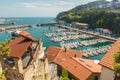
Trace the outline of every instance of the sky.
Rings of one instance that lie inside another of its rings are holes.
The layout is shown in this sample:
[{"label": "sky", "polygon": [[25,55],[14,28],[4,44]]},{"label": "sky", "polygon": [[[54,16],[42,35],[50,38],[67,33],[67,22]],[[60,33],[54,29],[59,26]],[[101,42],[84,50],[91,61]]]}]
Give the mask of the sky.
[{"label": "sky", "polygon": [[96,1],[94,0],[0,0],[0,17],[54,17],[60,12],[69,10],[75,7],[76,6],[83,4],[85,4],[89,2]]}]

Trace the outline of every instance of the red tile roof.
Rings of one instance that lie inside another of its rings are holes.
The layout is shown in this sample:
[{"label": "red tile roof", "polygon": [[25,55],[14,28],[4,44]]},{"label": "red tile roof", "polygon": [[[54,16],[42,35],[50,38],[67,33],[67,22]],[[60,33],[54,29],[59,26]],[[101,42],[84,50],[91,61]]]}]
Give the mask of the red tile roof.
[{"label": "red tile roof", "polygon": [[12,40],[8,45],[9,46],[11,50],[10,55],[11,57],[15,57],[19,58],[22,57],[22,56],[25,52],[28,47],[30,46],[33,41],[38,41],[38,39],[32,37],[32,35],[31,37],[29,33],[23,31],[21,32],[20,33],[21,36]]},{"label": "red tile roof", "polygon": [[[70,57],[72,58],[61,57],[59,54],[60,58],[59,56],[56,60],[53,61],[65,69],[70,73],[74,75],[74,76],[80,80],[86,80],[94,73],[99,73],[100,75],[101,71],[101,67],[97,64],[95,64],[93,60],[82,59],[80,58],[76,58]],[[80,62],[80,60],[84,61],[85,62]]]},{"label": "red tile roof", "polygon": [[24,31],[20,31],[19,34],[22,35],[30,36],[30,34],[28,32]]},{"label": "red tile roof", "polygon": [[48,58],[48,62],[51,63],[49,62],[54,62],[55,58],[57,58],[58,54],[60,56],[66,56],[64,57],[68,58],[72,57],[76,55],[76,57],[80,57],[78,58],[82,57],[82,52],[81,51],[71,50],[67,50],[67,51],[66,53],[64,48],[60,48],[52,46],[50,46],[47,51],[46,53]]},{"label": "red tile roof", "polygon": [[80,80],[87,80],[87,79],[92,73],[90,71],[80,64],[73,59],[71,58],[68,59],[61,62],[56,61],[56,63],[63,67],[65,69],[70,73],[74,75],[74,76]]},{"label": "red tile roof", "polygon": [[29,40],[25,40],[27,39],[23,37],[18,37],[20,38],[17,38],[11,41],[8,45],[9,46],[11,50],[10,55],[11,57],[15,57],[19,58],[23,55],[26,50],[30,45],[30,44],[33,42]]},{"label": "red tile roof", "polygon": [[[81,51],[71,50],[67,50],[65,53],[65,49],[61,48],[57,48],[52,46],[50,46],[47,51],[46,53],[48,58],[49,63],[53,62],[56,63],[64,68],[69,72],[75,76],[77,78],[81,80],[87,80],[88,77],[93,73],[101,73],[101,67],[96,64],[94,64],[92,60],[83,59],[79,59],[82,57],[82,53]],[[80,60],[84,61],[85,62],[80,62]],[[76,58],[73,58],[74,57]]]},{"label": "red tile roof", "polygon": [[60,50],[61,49],[53,46],[49,46],[46,53],[48,58],[48,62],[50,63],[54,61],[54,60],[58,54]]},{"label": "red tile roof", "polygon": [[24,31],[20,31],[19,34],[24,37],[31,40],[36,41],[40,40],[39,39],[33,38],[28,32]]},{"label": "red tile roof", "polygon": [[100,73],[101,71],[101,66],[96,63],[95,62],[94,60],[84,59],[76,58],[72,58],[87,69],[94,73]]},{"label": "red tile roof", "polygon": [[89,24],[76,22],[75,24],[78,26],[83,27],[89,27]]},{"label": "red tile roof", "polygon": [[120,47],[120,37],[112,46],[111,48],[105,55],[101,60],[99,64],[101,64],[101,65],[106,67],[112,70],[113,70],[113,66],[115,62],[114,59],[114,53],[118,52]]}]

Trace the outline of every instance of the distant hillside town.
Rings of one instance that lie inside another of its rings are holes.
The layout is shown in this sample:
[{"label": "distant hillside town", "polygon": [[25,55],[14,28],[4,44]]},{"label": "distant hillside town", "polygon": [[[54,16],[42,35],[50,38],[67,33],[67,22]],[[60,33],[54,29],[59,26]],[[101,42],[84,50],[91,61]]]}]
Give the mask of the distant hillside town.
[{"label": "distant hillside town", "polygon": [[[106,9],[115,10],[113,9],[118,10],[120,9],[120,0],[112,0],[111,2],[104,0],[100,0],[102,1],[96,1],[94,5],[90,7],[97,9]],[[94,3],[94,2],[93,1],[93,3]]]}]

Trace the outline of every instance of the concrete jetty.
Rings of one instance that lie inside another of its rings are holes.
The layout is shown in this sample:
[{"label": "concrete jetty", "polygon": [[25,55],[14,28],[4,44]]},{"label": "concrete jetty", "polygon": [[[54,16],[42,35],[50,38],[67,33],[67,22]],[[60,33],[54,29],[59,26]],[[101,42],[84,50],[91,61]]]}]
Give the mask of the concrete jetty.
[{"label": "concrete jetty", "polygon": [[40,24],[35,25],[37,26],[55,26],[59,24],[60,23],[54,22],[56,23],[50,23]]},{"label": "concrete jetty", "polygon": [[32,26],[30,25],[21,25],[19,26],[13,26],[2,28],[0,28],[0,32],[8,31],[9,30],[19,29],[28,28]]},{"label": "concrete jetty", "polygon": [[82,32],[83,33],[84,33],[98,37],[100,37],[111,41],[112,42],[116,42],[114,41],[118,40],[112,37],[105,36],[91,32],[83,30],[80,30],[75,28],[64,26],[60,26],[60,27],[68,29],[70,29]]}]

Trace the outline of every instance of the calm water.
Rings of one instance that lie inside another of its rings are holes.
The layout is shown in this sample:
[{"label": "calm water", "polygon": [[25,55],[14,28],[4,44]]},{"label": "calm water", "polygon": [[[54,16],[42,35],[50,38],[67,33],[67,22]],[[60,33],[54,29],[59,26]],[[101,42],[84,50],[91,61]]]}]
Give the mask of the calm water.
[{"label": "calm water", "polygon": [[[28,29],[27,32],[29,32],[33,37],[38,38],[42,40],[43,44],[44,47],[49,48],[47,47],[52,45],[53,46],[60,46],[59,43],[57,43],[50,41],[50,38],[47,38],[45,35],[45,33],[49,31],[49,27],[50,27],[51,30],[56,30],[60,28],[53,26],[52,26],[37,27],[36,24],[41,23],[50,23],[54,22],[54,18],[48,17],[50,18],[46,17],[47,18],[43,17],[45,18],[35,17],[33,17],[29,18],[31,17],[25,18],[26,17],[23,17],[19,18],[8,18],[11,19],[17,19],[16,24],[15,25],[19,25],[30,24],[32,25],[32,28]],[[8,32],[0,32],[0,42],[4,41],[9,38],[11,38],[11,34]],[[76,50],[81,50],[91,48],[95,48],[96,47],[111,44],[109,42],[107,43],[99,44],[91,46],[81,47],[76,48]],[[100,55],[92,57],[89,57],[89,59],[96,59],[100,60],[104,55],[105,54],[100,54]],[[0,27],[3,27],[14,26],[14,25],[0,25]],[[91,40],[90,38],[89,40]]]}]

